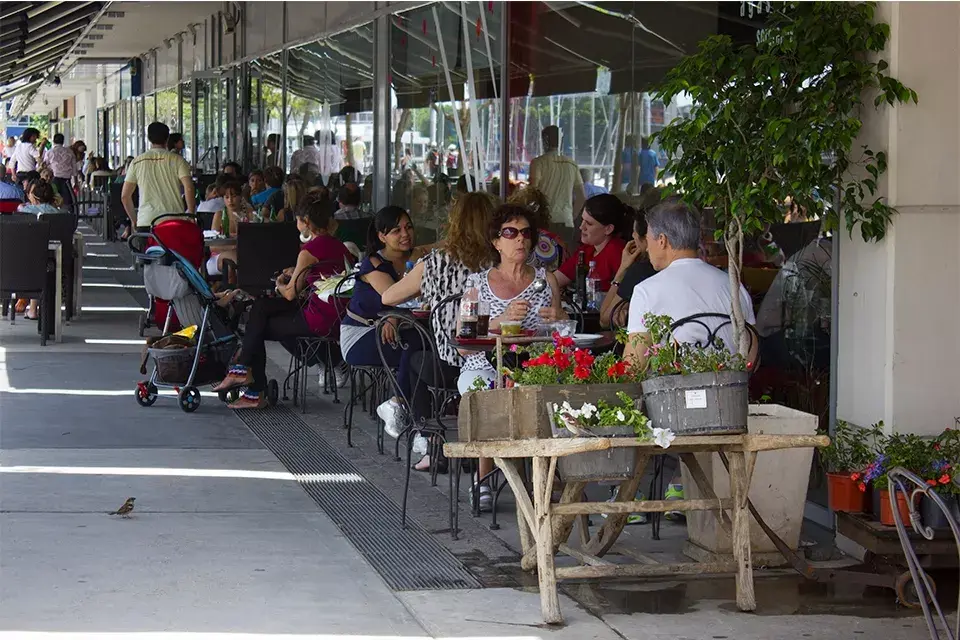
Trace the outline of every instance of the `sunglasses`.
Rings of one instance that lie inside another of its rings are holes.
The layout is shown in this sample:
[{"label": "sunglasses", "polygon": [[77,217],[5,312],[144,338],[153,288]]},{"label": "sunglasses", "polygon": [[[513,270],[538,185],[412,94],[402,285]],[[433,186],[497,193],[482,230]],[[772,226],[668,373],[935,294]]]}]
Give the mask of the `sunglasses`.
[{"label": "sunglasses", "polygon": [[524,239],[532,239],[533,233],[533,229],[530,227],[519,229],[512,227],[503,227],[499,232],[498,236],[510,240],[516,239],[519,235],[522,235]]}]

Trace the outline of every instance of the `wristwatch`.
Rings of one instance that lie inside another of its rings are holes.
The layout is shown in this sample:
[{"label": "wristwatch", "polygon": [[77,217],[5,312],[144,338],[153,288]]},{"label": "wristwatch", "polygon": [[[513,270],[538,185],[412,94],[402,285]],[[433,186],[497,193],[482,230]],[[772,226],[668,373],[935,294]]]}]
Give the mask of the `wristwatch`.
[{"label": "wristwatch", "polygon": [[618,286],[622,283],[621,282],[616,280],[612,280],[610,283],[610,286]]}]

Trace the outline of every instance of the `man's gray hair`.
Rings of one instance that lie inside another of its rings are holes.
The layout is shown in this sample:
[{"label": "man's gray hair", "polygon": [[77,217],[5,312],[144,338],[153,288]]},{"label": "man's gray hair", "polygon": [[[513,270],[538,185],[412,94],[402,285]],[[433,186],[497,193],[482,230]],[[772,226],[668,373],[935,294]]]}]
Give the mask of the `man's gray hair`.
[{"label": "man's gray hair", "polygon": [[654,238],[661,234],[665,235],[671,247],[675,250],[698,250],[701,238],[700,216],[698,211],[677,198],[670,198],[655,206],[646,213],[646,219],[649,230]]}]

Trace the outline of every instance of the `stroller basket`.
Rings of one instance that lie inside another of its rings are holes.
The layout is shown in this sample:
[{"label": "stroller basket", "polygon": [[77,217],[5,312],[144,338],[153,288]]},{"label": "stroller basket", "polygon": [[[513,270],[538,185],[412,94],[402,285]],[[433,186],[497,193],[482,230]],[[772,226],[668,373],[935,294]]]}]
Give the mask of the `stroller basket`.
[{"label": "stroller basket", "polygon": [[[173,385],[184,384],[188,381],[196,353],[197,347],[175,347],[163,349],[148,349],[150,356],[154,359],[157,369],[157,382]],[[231,359],[237,348],[236,340],[230,339],[205,347],[200,357],[194,383],[195,387],[218,381],[224,377]]]}]

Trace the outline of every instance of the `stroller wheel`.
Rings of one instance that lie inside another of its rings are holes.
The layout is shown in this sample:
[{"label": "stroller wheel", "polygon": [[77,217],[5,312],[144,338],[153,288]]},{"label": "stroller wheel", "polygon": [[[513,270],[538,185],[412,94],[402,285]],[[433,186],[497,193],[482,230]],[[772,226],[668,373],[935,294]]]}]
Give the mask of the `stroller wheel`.
[{"label": "stroller wheel", "polygon": [[138,333],[139,337],[144,337],[145,330],[147,326],[147,315],[142,315],[139,320]]},{"label": "stroller wheel", "polygon": [[276,379],[272,379],[268,381],[267,392],[267,398],[269,406],[274,406],[277,404],[279,397],[279,387],[278,383]]},{"label": "stroller wheel", "polygon": [[188,387],[181,390],[179,397],[180,407],[185,412],[194,412],[200,405],[201,398],[199,390],[195,387]]},{"label": "stroller wheel", "polygon": [[224,403],[231,403],[235,402],[239,399],[240,395],[240,389],[230,389],[230,390],[218,392],[218,396],[220,401]]},{"label": "stroller wheel", "polygon": [[147,382],[142,382],[137,385],[135,393],[136,400],[141,407],[150,407],[155,403],[158,397],[158,389],[154,384]]}]

